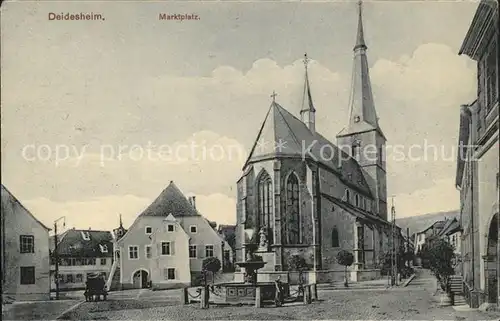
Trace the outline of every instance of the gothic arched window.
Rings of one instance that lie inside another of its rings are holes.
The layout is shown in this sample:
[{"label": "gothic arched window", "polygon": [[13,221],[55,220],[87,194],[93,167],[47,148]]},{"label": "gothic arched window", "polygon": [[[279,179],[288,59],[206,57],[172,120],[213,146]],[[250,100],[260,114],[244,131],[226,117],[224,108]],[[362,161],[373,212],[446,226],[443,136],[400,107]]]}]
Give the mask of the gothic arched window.
[{"label": "gothic arched window", "polygon": [[286,233],[287,237],[286,238],[289,244],[300,244],[300,215],[299,192],[299,184],[297,176],[292,173],[288,178],[286,184]]},{"label": "gothic arched window", "polygon": [[258,227],[264,227],[271,228],[272,198],[272,184],[271,177],[267,173],[263,173],[260,178],[258,185],[259,214],[259,218]]},{"label": "gothic arched window", "polygon": [[337,226],[332,229],[332,247],[339,247],[339,238]]},{"label": "gothic arched window", "polygon": [[356,193],[355,198],[355,204],[358,208],[359,206],[359,197]]},{"label": "gothic arched window", "polygon": [[348,203],[350,203],[350,193],[348,189],[346,189],[345,192],[345,201]]}]

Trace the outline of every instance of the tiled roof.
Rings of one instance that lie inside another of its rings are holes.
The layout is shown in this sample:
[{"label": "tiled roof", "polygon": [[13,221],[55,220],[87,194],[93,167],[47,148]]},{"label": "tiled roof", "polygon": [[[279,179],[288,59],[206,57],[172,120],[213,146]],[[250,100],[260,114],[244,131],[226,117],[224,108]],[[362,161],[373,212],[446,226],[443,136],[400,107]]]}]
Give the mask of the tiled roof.
[{"label": "tiled roof", "polygon": [[[58,252],[59,256],[76,257],[113,257],[113,240],[111,232],[107,231],[81,230],[71,229],[58,236]],[[50,236],[50,246],[52,252],[54,248],[54,236]]]},{"label": "tiled roof", "polygon": [[442,236],[449,235],[456,231],[460,229],[460,225],[457,219],[455,219],[457,218],[447,219],[446,223],[443,228],[440,232],[439,235]]},{"label": "tiled roof", "polygon": [[225,235],[227,235],[235,233],[236,227],[236,225],[219,225],[218,230],[219,233]]},{"label": "tiled roof", "polygon": [[[391,225],[391,223],[384,219],[372,213],[366,211],[362,209],[356,207],[346,202],[334,197],[324,193],[320,194],[330,201],[336,204],[351,214],[362,219],[365,219],[369,221],[374,222],[385,225]],[[400,228],[397,226],[398,230]]]},{"label": "tiled roof", "polygon": [[[274,101],[270,107],[249,155],[244,167],[244,170],[248,164],[272,157],[292,157],[307,158],[315,160],[335,173],[346,183],[366,195],[371,196],[370,190],[365,180],[360,167],[356,160],[350,156],[320,134],[316,132],[311,132],[304,123]],[[349,179],[342,174],[347,172],[351,175]],[[306,149],[310,147],[310,154]],[[276,147],[281,144],[281,148]]]},{"label": "tiled roof", "polygon": [[188,200],[175,184],[172,180],[169,185],[165,188],[152,204],[147,207],[139,216],[162,216],[167,217],[171,213],[174,217],[189,216],[200,216],[196,209],[190,204]]}]

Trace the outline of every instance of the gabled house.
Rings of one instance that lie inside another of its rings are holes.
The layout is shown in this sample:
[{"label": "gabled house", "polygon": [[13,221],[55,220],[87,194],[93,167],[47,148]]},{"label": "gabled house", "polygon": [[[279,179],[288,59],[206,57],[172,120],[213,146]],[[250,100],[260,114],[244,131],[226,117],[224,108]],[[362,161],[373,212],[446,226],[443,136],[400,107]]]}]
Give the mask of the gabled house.
[{"label": "gabled house", "polygon": [[422,249],[423,245],[431,239],[439,236],[439,234],[445,225],[446,221],[446,219],[444,220],[440,220],[435,222],[431,225],[423,230],[414,234],[414,241],[415,249],[414,247],[415,254],[418,254]]},{"label": "gabled house", "polygon": [[447,220],[442,230],[438,233],[439,238],[443,239],[447,241],[452,245],[453,245],[455,249],[455,253],[459,255],[461,247],[460,245],[461,241],[460,242],[461,234],[461,228],[459,222],[456,218],[452,218]]},{"label": "gabled house", "polygon": [[[145,248],[145,258],[149,260],[149,271],[151,271],[151,287],[155,289],[162,288],[172,288],[176,287],[189,286],[191,282],[190,264],[189,259],[190,254],[189,243],[190,238],[179,223],[171,213],[154,229],[151,235],[151,244]],[[133,273],[134,283],[137,287],[136,277],[138,277],[137,273]],[[145,272],[141,269],[141,283]]]},{"label": "gabled house", "polygon": [[[59,259],[59,290],[84,289],[87,279],[96,275],[102,275],[106,281],[109,276],[110,271],[113,261],[113,238],[111,232],[107,231],[85,230],[78,230],[73,228],[65,232],[58,236],[57,256]],[[56,289],[55,278],[55,262],[56,256],[54,252],[55,244],[54,236],[52,236],[50,241],[51,255],[51,288]]]},{"label": "gabled house", "polygon": [[7,303],[15,301],[50,300],[49,254],[49,228],[42,223],[25,208],[5,187],[1,185],[2,253],[2,303]]},{"label": "gabled house", "polygon": [[[224,250],[230,248],[227,242],[222,239],[214,228],[214,224],[202,216],[197,210],[195,197],[186,198],[172,180],[162,193],[136,219],[124,235],[116,241],[117,255],[116,267],[111,271],[116,270],[119,275],[119,288],[176,287],[198,282],[201,275],[203,260],[208,257],[217,257],[222,263]],[[183,273],[189,270],[189,278]],[[162,230],[166,225],[167,231]],[[188,242],[184,241],[187,236]]]},{"label": "gabled house", "polygon": [[224,249],[224,255],[223,268],[225,271],[229,271],[233,270],[234,266],[235,258],[236,254],[235,249],[236,225],[219,225],[217,231],[221,238],[226,241],[229,247]]}]

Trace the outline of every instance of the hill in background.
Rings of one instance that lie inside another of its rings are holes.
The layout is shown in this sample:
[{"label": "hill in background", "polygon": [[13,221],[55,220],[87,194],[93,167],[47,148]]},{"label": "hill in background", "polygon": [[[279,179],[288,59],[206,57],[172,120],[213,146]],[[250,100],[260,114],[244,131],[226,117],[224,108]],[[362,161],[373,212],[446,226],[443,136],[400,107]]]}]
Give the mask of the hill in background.
[{"label": "hill in background", "polygon": [[448,211],[433,213],[422,215],[402,218],[400,219],[396,219],[396,225],[401,227],[403,234],[406,235],[406,229],[409,228],[410,230],[410,236],[415,233],[423,230],[432,225],[434,222],[451,218],[455,218],[459,219],[460,214],[460,210],[454,210],[452,211]]}]

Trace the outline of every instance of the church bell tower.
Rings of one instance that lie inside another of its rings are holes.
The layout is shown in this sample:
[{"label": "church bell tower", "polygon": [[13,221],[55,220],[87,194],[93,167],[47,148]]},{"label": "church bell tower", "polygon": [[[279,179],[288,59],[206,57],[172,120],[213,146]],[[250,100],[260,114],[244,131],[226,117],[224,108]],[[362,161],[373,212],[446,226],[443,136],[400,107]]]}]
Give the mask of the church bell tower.
[{"label": "church bell tower", "polygon": [[352,73],[352,77],[351,90],[349,102],[349,115],[347,126],[337,136],[337,142],[340,148],[347,150],[352,157],[356,159],[363,171],[364,177],[369,187],[373,197],[374,203],[371,208],[374,213],[387,220],[387,198],[386,175],[385,148],[386,139],[379,125],[372,93],[367,56],[366,54],[367,48],[364,38],[363,24],[362,19],[362,2],[358,2],[358,26],[356,39],[356,43],[353,49],[354,57]]}]

